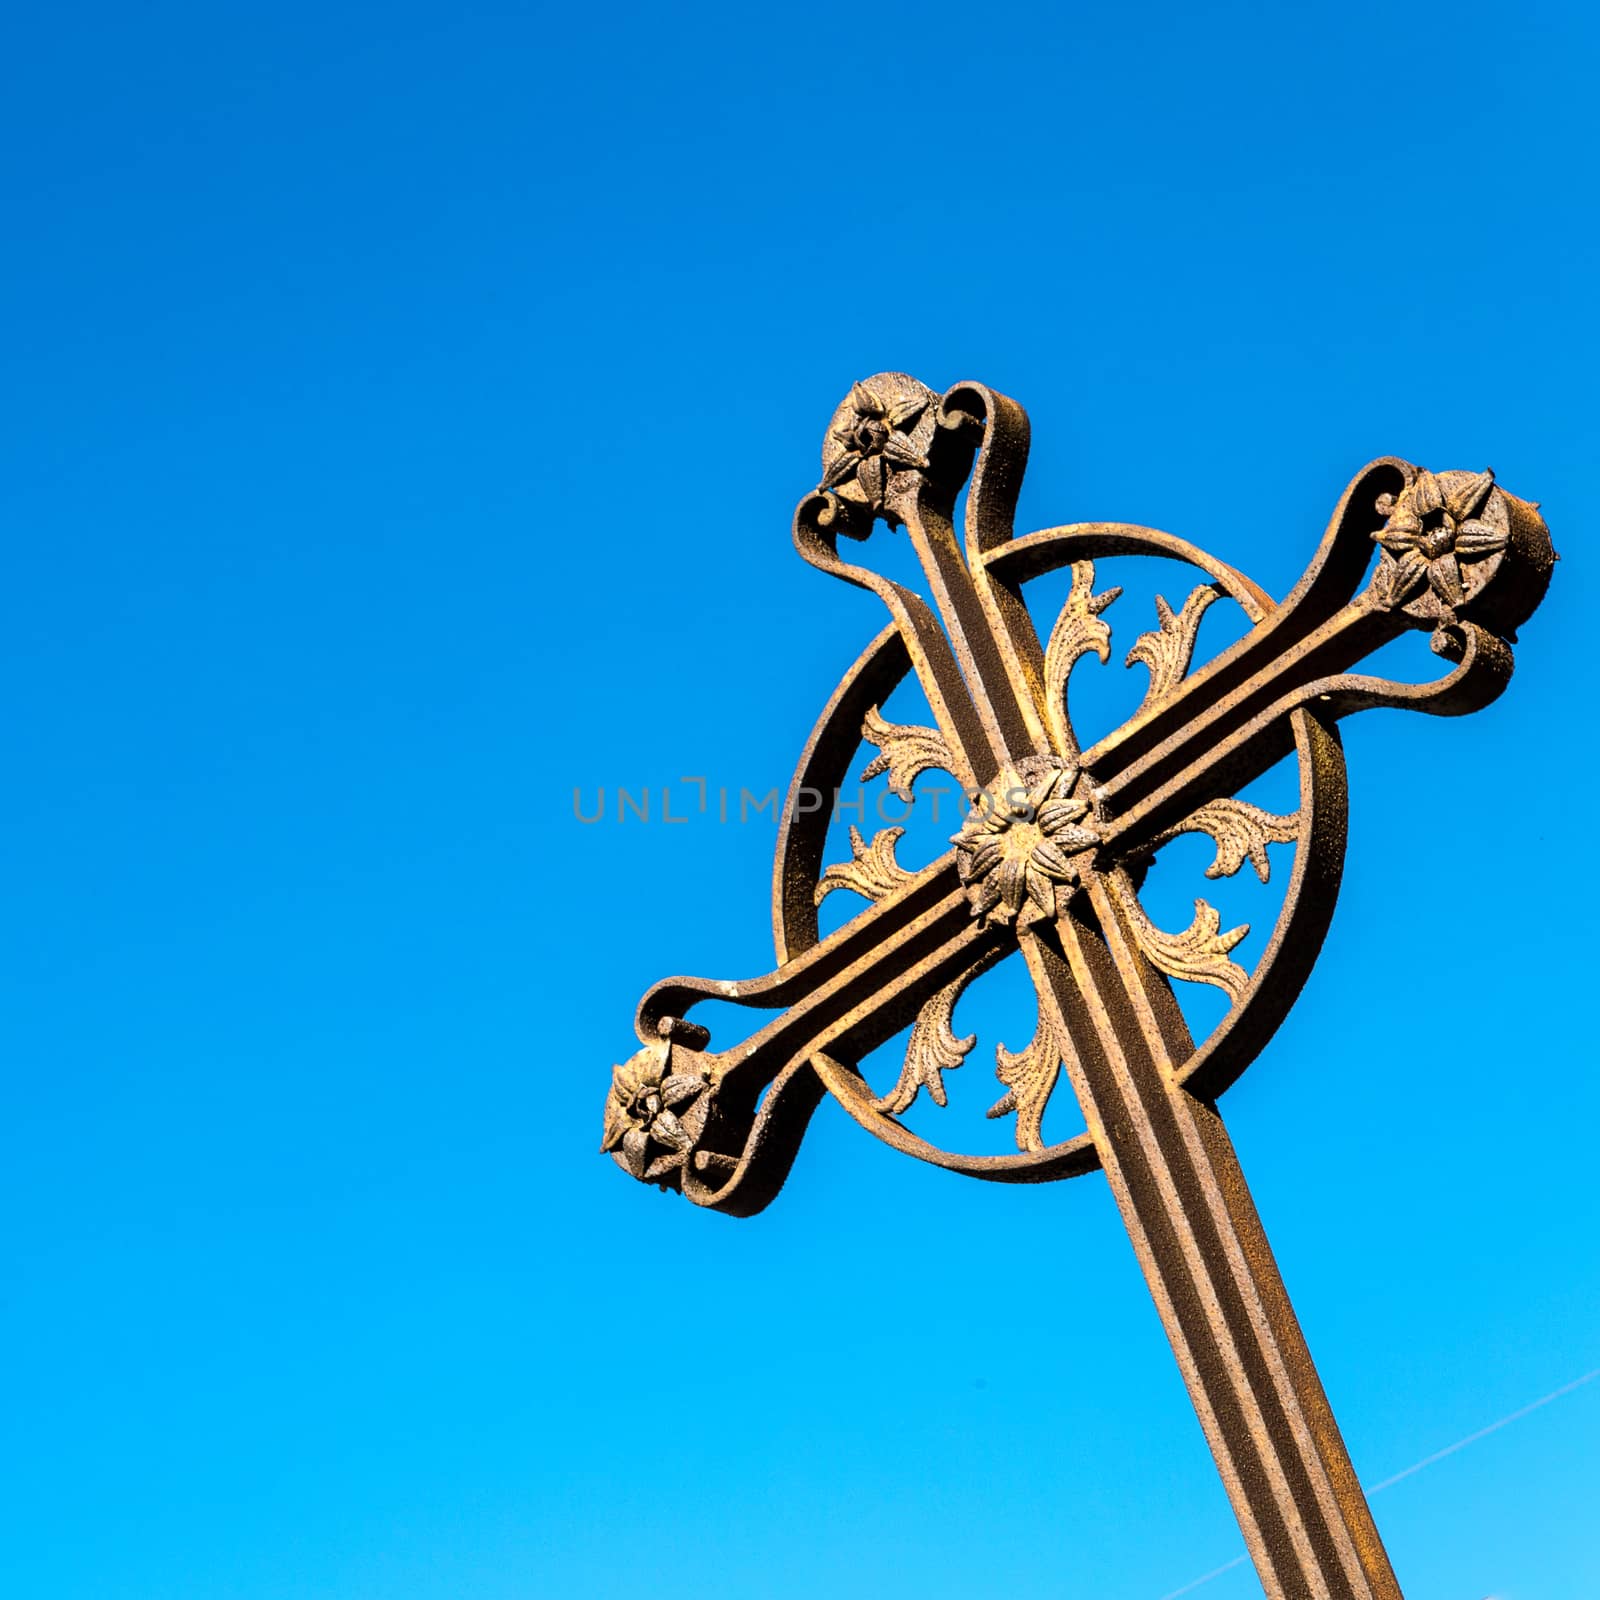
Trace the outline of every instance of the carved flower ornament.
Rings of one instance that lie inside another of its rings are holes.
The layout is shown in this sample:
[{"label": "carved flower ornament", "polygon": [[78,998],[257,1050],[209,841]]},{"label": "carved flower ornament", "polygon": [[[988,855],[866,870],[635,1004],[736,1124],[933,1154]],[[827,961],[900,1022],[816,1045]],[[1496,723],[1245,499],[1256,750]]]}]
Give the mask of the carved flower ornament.
[{"label": "carved flower ornament", "polygon": [[1423,469],[1398,497],[1380,496],[1377,509],[1388,517],[1384,526],[1373,536],[1383,553],[1374,583],[1375,594],[1389,610],[1403,605],[1427,588],[1448,613],[1464,604],[1476,586],[1474,567],[1507,547],[1509,532],[1502,507],[1490,505],[1494,484],[1492,470],[1477,474],[1454,472],[1437,475]]},{"label": "carved flower ornament", "polygon": [[957,850],[957,868],[975,917],[1024,927],[1056,913],[1057,888],[1074,889],[1080,880],[1087,856],[1100,841],[1097,831],[1081,824],[1090,806],[1075,794],[1080,776],[1077,766],[1040,759],[1001,773],[989,790],[978,795],[961,831],[952,838]]},{"label": "carved flower ornament", "polygon": [[671,1073],[669,1046],[646,1046],[614,1070],[612,1086],[606,1101],[602,1152],[611,1153],[620,1166],[638,1180],[674,1186],[681,1181],[679,1174],[705,1127],[711,1104],[711,1083],[700,1073]]},{"label": "carved flower ornament", "polygon": [[821,488],[864,506],[873,515],[883,514],[892,473],[927,470],[930,462],[909,435],[936,397],[921,387],[897,397],[858,381],[837,417],[828,437],[838,452],[826,463]]}]

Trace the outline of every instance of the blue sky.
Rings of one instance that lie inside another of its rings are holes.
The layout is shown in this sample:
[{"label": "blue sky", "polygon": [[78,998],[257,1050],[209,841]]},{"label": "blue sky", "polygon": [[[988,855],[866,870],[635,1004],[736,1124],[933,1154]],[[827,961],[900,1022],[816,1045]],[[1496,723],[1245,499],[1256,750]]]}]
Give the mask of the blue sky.
[{"label": "blue sky", "polygon": [[[601,1101],[641,990],[669,971],[745,977],[768,969],[771,824],[579,825],[574,787],[781,784],[837,675],[882,622],[873,601],[802,566],[787,532],[831,411],[853,378],[887,368],[991,383],[1029,407],[1035,436],[1021,525],[1116,517],[1178,531],[1286,593],[1349,476],[1376,454],[1496,472],[1544,507],[1564,559],[1499,705],[1455,724],[1379,712],[1346,724],[1354,804],[1345,887],[1324,958],[1294,1015],[1223,1107],[1360,1473],[1375,1482],[1598,1366],[1591,852],[1596,322],[1594,14],[1573,6],[707,8],[61,6],[12,14],[0,74],[7,221],[0,491],[10,556],[0,615],[10,697],[3,950],[0,1592],[42,1600],[522,1600],[530,1595],[1156,1599],[1234,1556],[1239,1539],[1104,1182],[989,1190],[899,1158],[824,1106],[786,1193],[760,1218],[736,1223],[636,1187],[596,1154]],[[1374,1507],[1412,1600],[1591,1600],[1599,1383],[1386,1490]],[[992,1044],[1026,1039],[1027,991],[1008,979],[972,1013],[983,1041],[951,1095],[986,1107]],[[1198,1592],[1217,1600],[1259,1593],[1243,1567]]]}]

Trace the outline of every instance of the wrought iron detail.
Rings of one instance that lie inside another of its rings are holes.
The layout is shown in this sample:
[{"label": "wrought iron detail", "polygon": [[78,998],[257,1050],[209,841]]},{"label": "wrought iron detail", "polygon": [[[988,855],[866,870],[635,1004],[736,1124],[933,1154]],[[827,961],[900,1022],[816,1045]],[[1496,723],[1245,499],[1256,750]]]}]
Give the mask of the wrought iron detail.
[{"label": "wrought iron detail", "polygon": [[1112,879],[1114,890],[1141,953],[1166,977],[1214,985],[1238,1000],[1249,984],[1249,973],[1231,959],[1231,953],[1250,932],[1249,924],[1241,924],[1226,932],[1220,931],[1221,913],[1202,898],[1194,900],[1195,916],[1189,927],[1178,933],[1168,933],[1155,926],[1145,914],[1125,875],[1119,874]]},{"label": "wrought iron detail", "polygon": [[868,712],[862,727],[862,738],[879,747],[879,752],[862,770],[860,777],[865,782],[887,771],[892,791],[907,801],[913,797],[912,785],[916,777],[929,768],[954,772],[955,762],[942,734],[927,727],[889,724],[873,706]]},{"label": "wrought iron detail", "polygon": [[1124,663],[1129,668],[1140,662],[1149,669],[1150,679],[1145,703],[1158,702],[1175,688],[1187,672],[1204,613],[1221,594],[1217,587],[1208,584],[1196,587],[1189,595],[1178,613],[1174,613],[1164,597],[1157,595],[1158,629],[1140,635]]},{"label": "wrought iron detail", "polygon": [[909,1108],[921,1088],[926,1088],[934,1102],[941,1108],[948,1103],[942,1073],[959,1067],[978,1041],[975,1034],[959,1039],[952,1030],[952,1011],[962,992],[981,969],[974,967],[934,994],[921,1008],[912,1030],[901,1074],[893,1090],[876,1102],[879,1109],[896,1114]]},{"label": "wrought iron detail", "polygon": [[1019,930],[1042,918],[1054,918],[1061,894],[1070,894],[1078,885],[1101,835],[1083,822],[1090,809],[1089,800],[1079,792],[1081,775],[1077,765],[1041,756],[1002,772],[990,789],[978,793],[963,829],[950,840],[956,847],[958,873],[975,916],[1003,924],[1015,923]]},{"label": "wrought iron detail", "polygon": [[1043,1151],[1042,1119],[1057,1082],[1065,1053],[1070,1048],[1058,1034],[1047,1013],[1042,1008],[1034,1035],[1022,1052],[1012,1052],[1002,1044],[997,1049],[996,1075],[1007,1091],[985,1114],[992,1119],[1015,1113],[1016,1118],[1015,1137],[1019,1149],[1030,1153]]},{"label": "wrought iron detail", "polygon": [[1299,836],[1301,818],[1299,813],[1281,816],[1235,798],[1223,798],[1207,802],[1184,820],[1161,832],[1152,842],[1152,851],[1183,833],[1200,832],[1210,835],[1217,847],[1216,859],[1205,870],[1205,876],[1212,879],[1235,875],[1248,857],[1261,883],[1270,881],[1269,843],[1292,844]]},{"label": "wrought iron detail", "polygon": [[858,829],[852,825],[849,830],[853,860],[825,868],[814,890],[814,900],[819,906],[827,894],[839,889],[849,889],[871,900],[879,900],[914,875],[899,865],[895,857],[896,845],[906,830],[900,827],[887,828],[876,833],[869,845]]},{"label": "wrought iron detail", "polygon": [[1068,598],[1052,630],[1045,656],[1044,681],[1049,729],[1054,747],[1059,750],[1077,749],[1067,709],[1067,685],[1073,668],[1082,656],[1093,653],[1104,666],[1111,657],[1111,626],[1102,619],[1102,613],[1122,594],[1121,586],[1114,586],[1097,596],[1094,592],[1094,563],[1086,560],[1074,563],[1071,568],[1072,582]]}]

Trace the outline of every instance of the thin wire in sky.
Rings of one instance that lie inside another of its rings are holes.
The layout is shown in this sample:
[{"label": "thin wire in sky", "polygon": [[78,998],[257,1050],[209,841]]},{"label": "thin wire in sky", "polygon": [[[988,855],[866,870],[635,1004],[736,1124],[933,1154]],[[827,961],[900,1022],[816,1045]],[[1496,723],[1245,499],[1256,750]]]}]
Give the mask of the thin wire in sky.
[{"label": "thin wire in sky", "polygon": [[1162,1597],[1162,1600],[1178,1600],[1178,1596],[1184,1596],[1243,1564],[1249,1559],[1247,1555],[1241,1555]]},{"label": "thin wire in sky", "polygon": [[[1600,1377],[1600,1367],[1583,1375],[1412,1464],[1366,1489],[1368,1495],[1375,1495],[1581,1388]],[[1178,1600],[1242,1565],[1249,1559],[1248,1555],[1241,1555],[1164,1595],[1160,1600]]]}]

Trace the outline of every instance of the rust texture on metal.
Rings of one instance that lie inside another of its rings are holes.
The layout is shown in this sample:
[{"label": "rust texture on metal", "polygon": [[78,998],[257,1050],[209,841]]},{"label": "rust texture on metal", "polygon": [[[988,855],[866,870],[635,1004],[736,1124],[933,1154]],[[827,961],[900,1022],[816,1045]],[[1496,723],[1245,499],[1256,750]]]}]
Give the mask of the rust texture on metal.
[{"label": "rust texture on metal", "polygon": [[[814,1108],[830,1093],[862,1127],[898,1150],[981,1180],[1036,1183],[1101,1169],[1107,1176],[1268,1596],[1372,1600],[1400,1593],[1292,1310],[1215,1101],[1269,1040],[1308,977],[1332,914],[1345,850],[1346,784],[1337,720],[1362,708],[1391,705],[1449,717],[1485,707],[1509,682],[1515,632],[1542,600],[1556,558],[1536,504],[1513,497],[1486,472],[1429,471],[1393,457],[1373,461],[1349,483],[1299,584],[1278,604],[1243,575],[1183,540],[1141,526],[1087,522],[1016,536],[1012,519],[1030,440],[1023,408],[978,382],[936,393],[903,373],[858,382],[830,421],[819,486],[798,504],[793,541],[808,564],[878,595],[892,620],[846,672],[805,746],[782,818],[773,885],[775,969],[750,980],[665,979],[638,1005],[638,1050],[612,1073],[602,1145],[630,1175],[736,1216],[760,1211],[782,1187]],[[1040,999],[1036,1033],[1025,1049],[997,1051],[1002,1095],[989,1115],[1014,1118],[1015,1153],[969,1156],[936,1146],[898,1120],[922,1092],[944,1106],[945,1079],[977,1042],[954,1034],[952,1011],[968,983],[1019,953]],[[1110,659],[1112,588],[1097,593],[1095,562],[1132,554],[1176,558],[1205,579],[1175,609],[1164,600],[1126,658],[1150,675],[1144,703],[1120,728],[1082,749],[1067,710],[1068,679],[1084,654]],[[1265,882],[1270,843],[1295,846],[1282,914],[1252,971],[1233,960],[1241,936],[1202,898],[1187,930],[1163,931],[1140,905],[1140,885],[1154,851],[1191,831],[1215,841],[1214,879],[1250,867]],[[827,812],[799,797],[836,792],[863,742],[878,749],[868,766],[905,798],[924,769],[953,774],[971,805],[946,854],[918,872],[897,863],[898,828],[851,836],[851,860],[824,864]],[[931,602],[841,553],[880,524],[905,532],[922,567]],[[1360,673],[1364,657],[1412,628],[1426,631],[1445,669],[1420,685]],[[1222,596],[1242,607],[1251,626],[1237,643],[1191,672],[1200,618]],[[1213,984],[1230,998],[1226,1018],[1197,1046],[1174,995],[1173,981]],[[1298,809],[1280,816],[1238,798],[1238,791],[1285,757],[1298,764]],[[1023,599],[1026,583],[1066,567],[1071,589],[1048,638],[1040,640]],[[689,1014],[710,999],[770,1013],[743,1038],[716,1041]],[[899,1082],[877,1095],[858,1069],[863,1056],[911,1025]],[[911,672],[926,695],[934,727],[893,725],[879,708]],[[1043,1111],[1064,1076],[1085,1117],[1085,1132],[1047,1144]],[[842,889],[870,903],[829,938],[819,937],[818,905]]]}]

